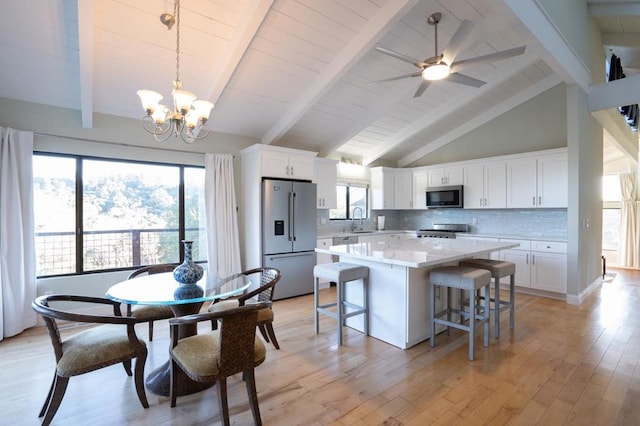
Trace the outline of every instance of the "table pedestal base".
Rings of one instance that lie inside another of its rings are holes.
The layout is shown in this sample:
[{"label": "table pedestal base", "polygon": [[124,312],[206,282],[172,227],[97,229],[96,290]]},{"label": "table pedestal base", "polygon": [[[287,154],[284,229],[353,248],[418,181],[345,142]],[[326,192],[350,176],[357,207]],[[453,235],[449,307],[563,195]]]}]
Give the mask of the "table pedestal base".
[{"label": "table pedestal base", "polygon": [[[155,394],[163,396],[170,396],[170,361],[167,361],[161,366],[154,370],[147,376],[146,383],[146,388]],[[177,396],[187,395],[198,392],[213,386],[213,383],[202,383],[193,381],[178,368],[177,371]],[[182,304],[172,305],[171,307],[176,317],[198,313],[203,303],[199,302],[194,304]],[[179,339],[195,335],[197,334],[197,325],[179,326]]]}]

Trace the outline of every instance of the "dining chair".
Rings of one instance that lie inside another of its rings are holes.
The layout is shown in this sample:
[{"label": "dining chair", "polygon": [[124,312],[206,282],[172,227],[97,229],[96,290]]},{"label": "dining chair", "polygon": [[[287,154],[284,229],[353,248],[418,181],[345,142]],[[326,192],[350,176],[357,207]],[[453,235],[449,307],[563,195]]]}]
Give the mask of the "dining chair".
[{"label": "dining chair", "polygon": [[[266,349],[260,338],[255,335],[259,311],[263,309],[269,309],[271,302],[260,302],[237,307],[219,312],[208,312],[169,319],[171,336],[170,391],[171,407],[175,407],[178,393],[178,376],[180,370],[193,381],[217,384],[218,400],[220,415],[223,425],[229,425],[229,413],[227,395],[227,377],[241,372],[245,383],[255,425],[261,425],[261,420],[256,389],[254,368],[264,362],[266,355]],[[187,325],[197,325],[200,321],[220,321],[220,329],[180,339],[179,327]]]},{"label": "dining chair", "polygon": [[[166,319],[174,317],[173,311],[171,310],[170,306],[162,305],[137,305],[127,304],[126,311],[126,315],[129,316],[134,317],[138,323],[148,322],[148,329],[149,341],[153,341],[153,321]],[[150,275],[160,273],[172,272],[177,265],[178,264],[162,264],[142,267],[132,272],[127,279],[132,279],[141,275],[146,274]]]},{"label": "dining chair", "polygon": [[[119,363],[123,363],[127,375],[132,376],[131,360],[135,359],[135,370],[134,381],[138,398],[144,408],[149,408],[144,385],[144,369],[147,356],[147,347],[143,340],[139,339],[135,332],[135,318],[122,316],[119,302],[103,298],[69,295],[48,295],[39,297],[32,302],[32,308],[42,316],[47,327],[56,358],[56,367],[54,377],[46,399],[38,416],[44,418],[42,424],[49,425],[60,406],[68,384],[69,378]],[[86,306],[106,305],[112,307],[114,315],[92,315],[71,311],[68,303]],[[60,333],[58,321],[63,321],[66,327],[70,323],[102,324],[63,338]],[[58,306],[58,302],[64,302],[65,311]]]},{"label": "dining chair", "polygon": [[[256,274],[260,274],[260,286],[254,290],[246,293],[238,297],[214,301],[207,310],[210,312],[219,312],[254,302],[255,301],[262,302],[267,301],[272,302],[274,296],[276,283],[281,279],[281,273],[277,268],[262,267],[241,272],[243,275],[250,276]],[[272,343],[276,349],[280,349],[273,327],[274,313],[271,306],[258,312],[258,329],[265,340]],[[215,320],[212,324],[212,329],[216,328]]]}]

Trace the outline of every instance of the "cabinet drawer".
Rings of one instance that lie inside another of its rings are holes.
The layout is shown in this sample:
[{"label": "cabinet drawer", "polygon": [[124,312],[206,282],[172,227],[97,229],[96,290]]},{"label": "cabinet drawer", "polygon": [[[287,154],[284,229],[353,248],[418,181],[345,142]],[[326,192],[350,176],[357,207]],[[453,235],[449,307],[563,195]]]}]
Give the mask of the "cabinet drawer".
[{"label": "cabinet drawer", "polygon": [[560,242],[538,241],[531,241],[531,250],[534,251],[556,253],[567,253],[567,242]]},{"label": "cabinet drawer", "polygon": [[359,242],[357,236],[337,236],[332,238],[332,245],[342,245],[355,244]]},{"label": "cabinet drawer", "polygon": [[332,244],[332,239],[330,238],[324,238],[322,239],[318,239],[317,242],[317,247],[319,248],[328,249]]},{"label": "cabinet drawer", "polygon": [[514,247],[508,250],[529,251],[531,250],[531,241],[529,240],[513,239],[504,238],[500,238],[500,242],[512,243],[516,243],[521,244],[517,247]]}]

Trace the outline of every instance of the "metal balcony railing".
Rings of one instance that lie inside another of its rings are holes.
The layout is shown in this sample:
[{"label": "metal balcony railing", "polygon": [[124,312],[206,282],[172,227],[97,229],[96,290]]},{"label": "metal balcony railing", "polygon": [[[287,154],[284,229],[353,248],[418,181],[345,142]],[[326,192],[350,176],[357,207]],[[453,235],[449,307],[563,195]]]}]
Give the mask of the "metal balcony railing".
[{"label": "metal balcony railing", "polygon": [[[178,263],[180,250],[179,231],[176,227],[162,229],[136,229],[97,231],[84,231],[83,236],[83,271],[92,271],[123,268],[164,263]],[[45,276],[78,273],[79,269],[76,264],[76,232],[36,232],[37,276]],[[201,247],[200,239],[204,234],[204,228],[185,228],[185,238],[194,241],[193,250],[193,260],[206,260],[206,244]]]}]

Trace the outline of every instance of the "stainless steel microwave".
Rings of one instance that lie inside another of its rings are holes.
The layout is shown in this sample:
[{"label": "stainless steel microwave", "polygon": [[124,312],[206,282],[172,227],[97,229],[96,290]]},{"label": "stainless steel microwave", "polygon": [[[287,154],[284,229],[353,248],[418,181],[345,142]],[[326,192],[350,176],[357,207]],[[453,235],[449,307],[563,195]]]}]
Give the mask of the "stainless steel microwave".
[{"label": "stainless steel microwave", "polygon": [[457,186],[434,187],[426,189],[426,208],[463,208],[463,185],[455,185]]}]

